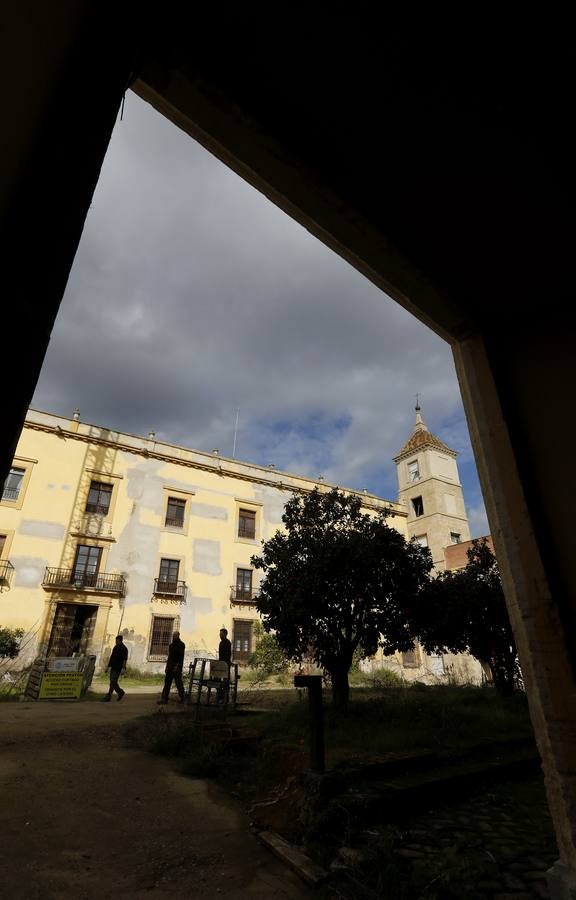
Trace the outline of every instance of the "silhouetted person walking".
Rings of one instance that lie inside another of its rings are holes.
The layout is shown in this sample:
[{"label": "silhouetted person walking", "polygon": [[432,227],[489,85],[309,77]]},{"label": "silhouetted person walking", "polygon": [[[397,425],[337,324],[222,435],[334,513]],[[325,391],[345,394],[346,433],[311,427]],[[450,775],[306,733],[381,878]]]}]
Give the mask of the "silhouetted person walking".
[{"label": "silhouetted person walking", "polygon": [[232,655],[232,646],[230,641],[227,637],[228,633],[227,629],[222,628],[219,633],[220,637],[219,650],[219,660],[227,662],[230,666]]},{"label": "silhouetted person walking", "polygon": [[109,690],[107,695],[102,698],[102,702],[109,702],[114,691],[117,693],[117,701],[119,701],[125,696],[125,691],[119,686],[118,681],[119,677],[126,668],[128,653],[127,647],[123,644],[123,637],[118,635],[115,641],[115,645],[111,653],[107,667],[110,672]]},{"label": "silhouetted person walking", "polygon": [[227,629],[223,628],[219,631],[220,641],[218,650],[219,654],[219,661],[227,662],[228,668],[228,678],[217,690],[217,701],[222,704],[226,698],[227,686],[229,683],[229,675],[232,653],[232,646],[230,641],[227,636]]},{"label": "silhouetted person walking", "polygon": [[158,703],[165,704],[168,702],[170,690],[174,680],[179,696],[180,702],[184,702],[185,695],[182,674],[185,651],[185,644],[181,641],[179,632],[174,632],[172,641],[169,647],[168,655],[165,672],[165,680],[161,699]]}]

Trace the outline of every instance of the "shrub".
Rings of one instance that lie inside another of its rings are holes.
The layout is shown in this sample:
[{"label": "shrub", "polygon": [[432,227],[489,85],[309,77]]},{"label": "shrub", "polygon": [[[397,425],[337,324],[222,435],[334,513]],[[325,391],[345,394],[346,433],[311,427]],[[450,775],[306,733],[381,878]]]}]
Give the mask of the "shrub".
[{"label": "shrub", "polygon": [[8,658],[13,659],[18,655],[22,638],[24,634],[24,629],[20,628],[12,629],[0,627],[0,658]]},{"label": "shrub", "polygon": [[373,685],[375,689],[386,688],[401,687],[404,683],[400,675],[388,668],[382,667],[370,673]]},{"label": "shrub", "polygon": [[275,675],[282,675],[287,671],[289,663],[281,648],[274,634],[270,634],[264,633],[261,622],[255,623],[254,632],[258,642],[256,648],[249,658],[248,663],[249,667],[255,670],[263,677],[269,677]]}]

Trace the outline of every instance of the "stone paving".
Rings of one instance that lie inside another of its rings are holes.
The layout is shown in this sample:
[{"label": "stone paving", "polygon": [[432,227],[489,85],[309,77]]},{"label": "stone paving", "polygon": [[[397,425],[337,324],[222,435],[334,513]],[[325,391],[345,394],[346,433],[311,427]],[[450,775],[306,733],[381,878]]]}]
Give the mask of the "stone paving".
[{"label": "stone paving", "polygon": [[408,863],[414,880],[423,897],[459,897],[495,900],[524,900],[549,897],[544,874],[558,857],[552,825],[546,802],[542,777],[534,777],[518,782],[505,782],[475,795],[471,793],[465,800],[404,819],[398,826],[395,854]]}]

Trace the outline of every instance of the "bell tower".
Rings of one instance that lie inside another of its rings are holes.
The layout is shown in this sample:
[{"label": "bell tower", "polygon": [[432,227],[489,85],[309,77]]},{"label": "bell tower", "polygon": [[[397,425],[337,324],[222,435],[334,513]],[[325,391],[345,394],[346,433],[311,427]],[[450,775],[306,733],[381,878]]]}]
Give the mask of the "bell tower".
[{"label": "bell tower", "polygon": [[445,565],[444,548],[450,544],[470,540],[468,521],[456,460],[457,453],[429,431],[422,418],[420,406],[418,402],[415,408],[416,418],[413,433],[394,459],[396,464],[399,490],[399,500],[408,508],[407,533],[408,538],[414,537],[431,551],[435,568],[443,569]]}]

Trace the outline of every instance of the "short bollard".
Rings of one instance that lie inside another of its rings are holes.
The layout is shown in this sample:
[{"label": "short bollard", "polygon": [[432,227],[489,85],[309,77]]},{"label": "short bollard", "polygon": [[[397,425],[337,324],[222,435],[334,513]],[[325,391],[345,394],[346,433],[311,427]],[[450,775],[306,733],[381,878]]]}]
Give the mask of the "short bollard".
[{"label": "short bollard", "polygon": [[324,737],[322,691],[322,675],[295,675],[294,680],[295,687],[308,688],[310,732],[310,769],[314,772],[324,772],[325,768]]}]

